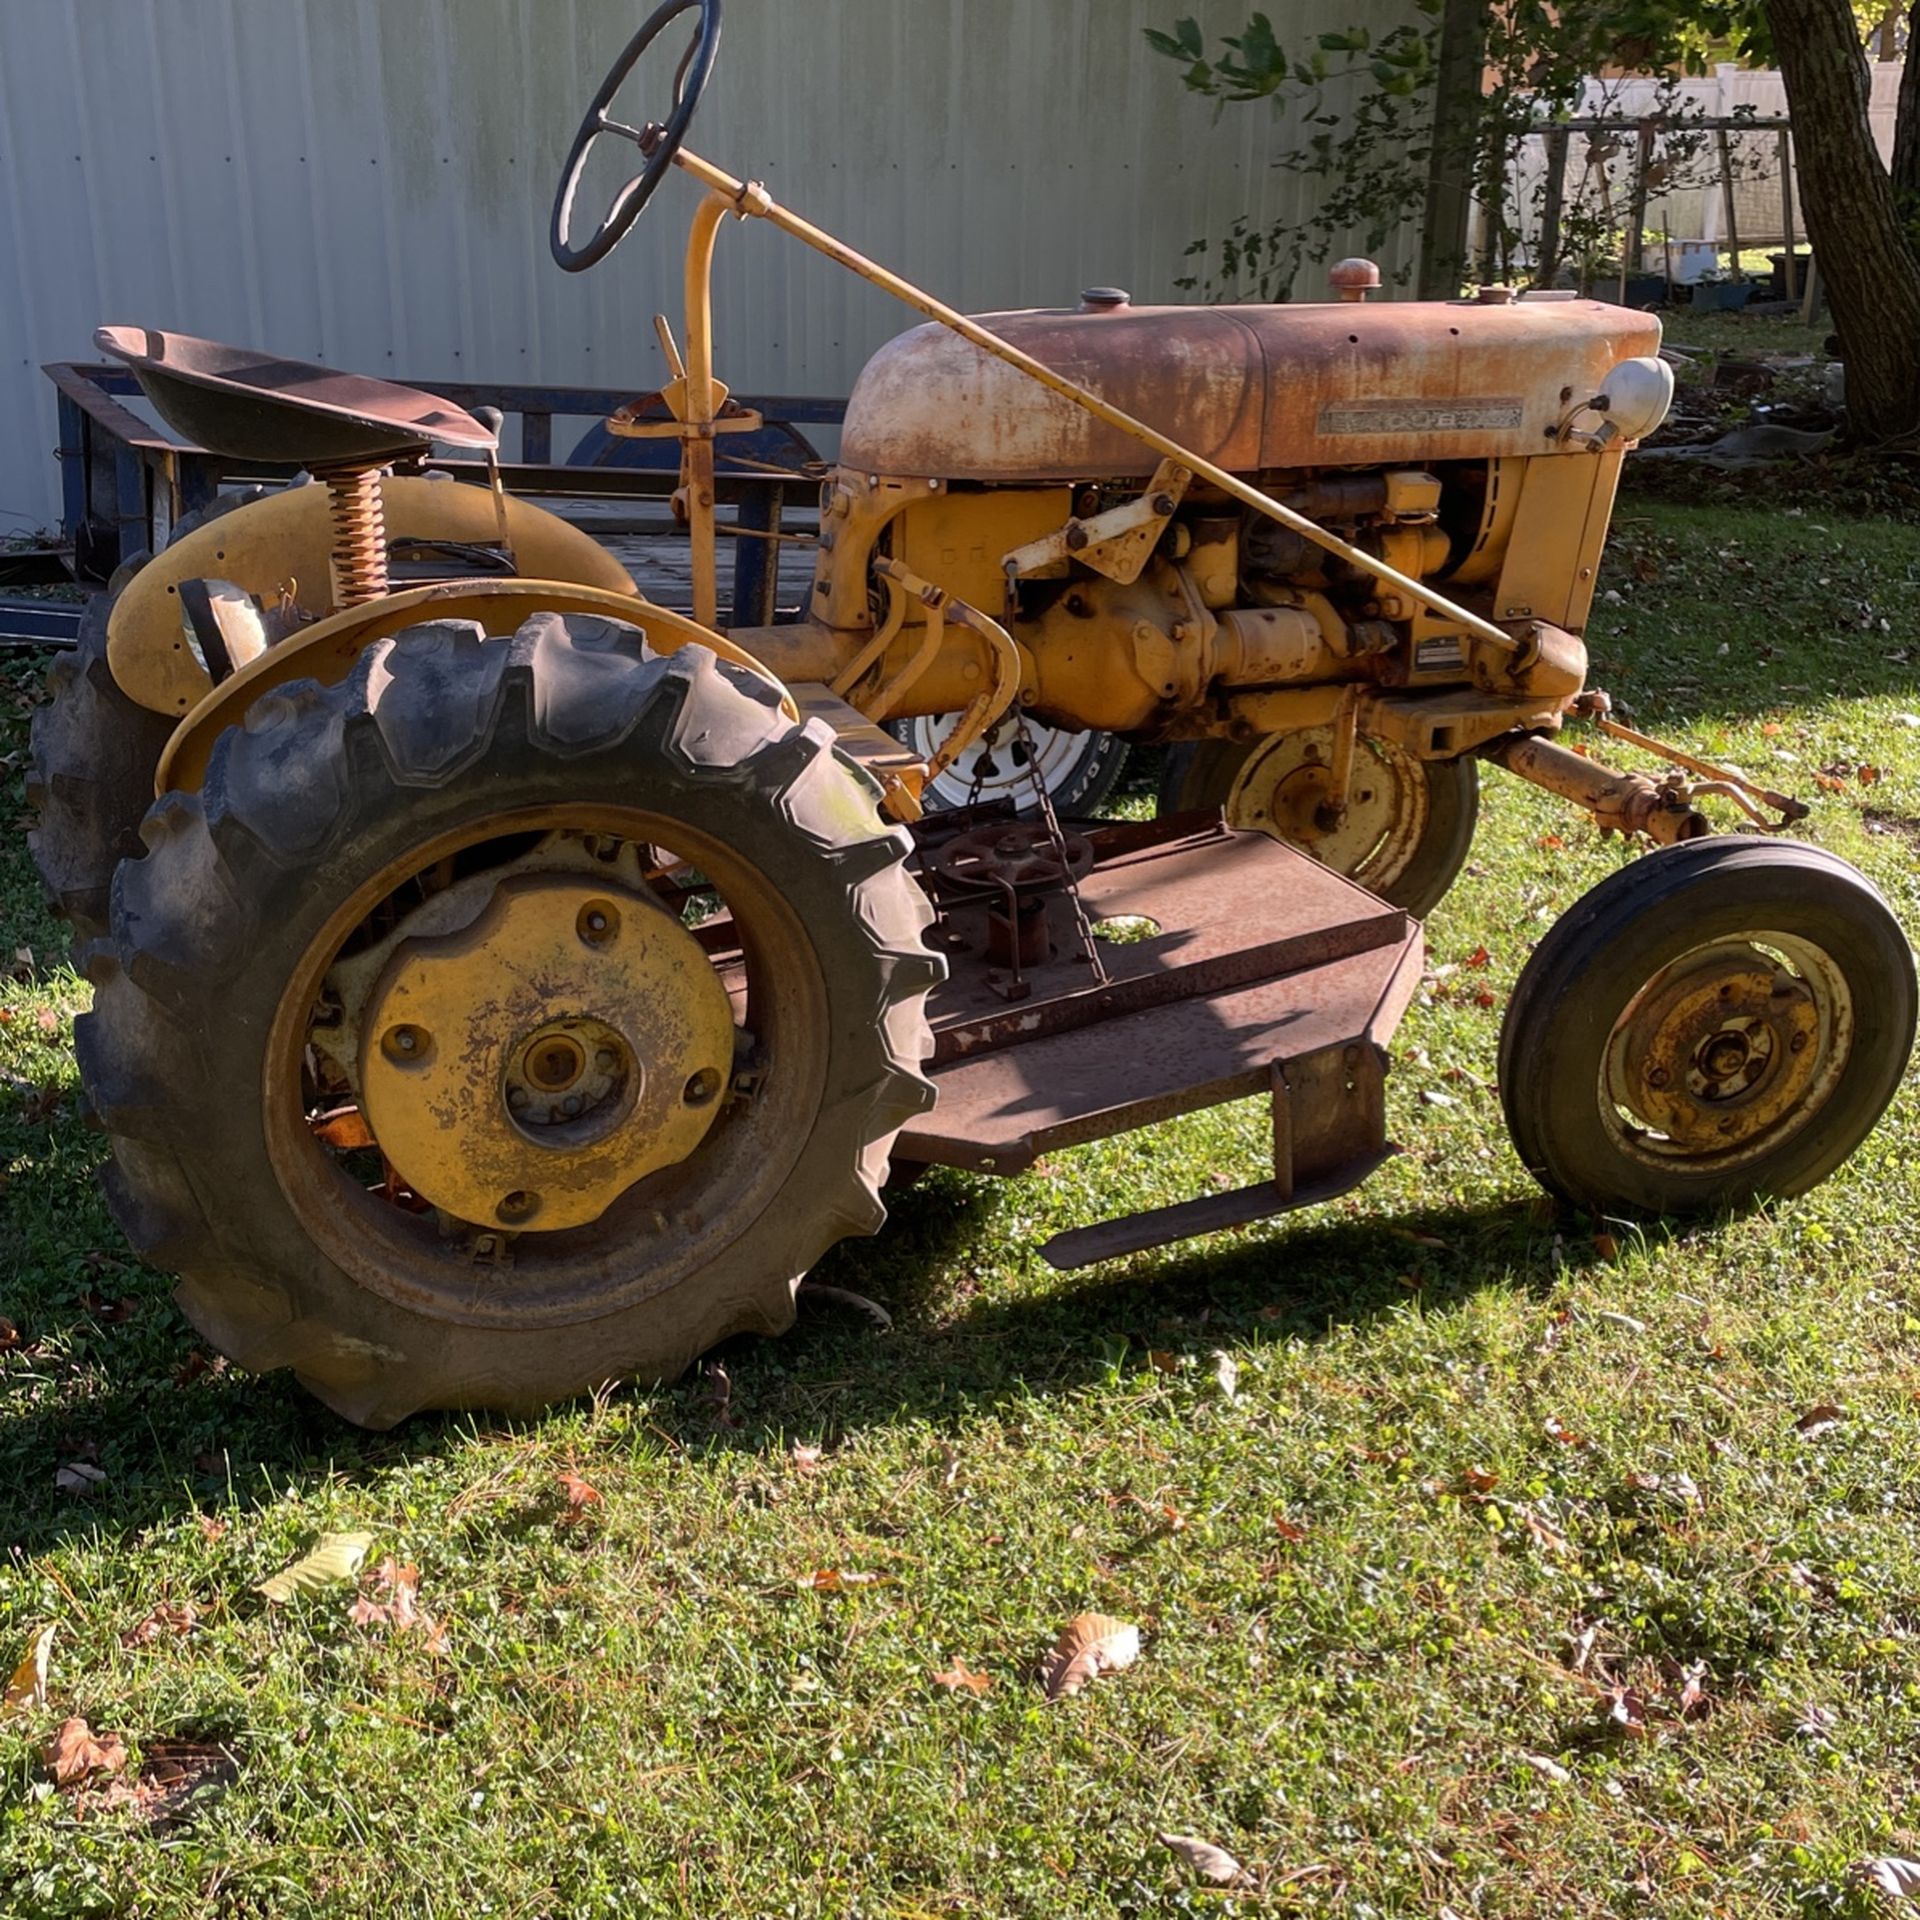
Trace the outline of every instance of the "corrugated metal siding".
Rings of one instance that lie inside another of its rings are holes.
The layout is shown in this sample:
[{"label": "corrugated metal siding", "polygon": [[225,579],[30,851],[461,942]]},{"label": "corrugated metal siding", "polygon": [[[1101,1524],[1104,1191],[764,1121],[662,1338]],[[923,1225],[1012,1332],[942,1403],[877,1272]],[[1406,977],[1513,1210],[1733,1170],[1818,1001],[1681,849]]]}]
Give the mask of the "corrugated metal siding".
[{"label": "corrugated metal siding", "polygon": [[[649,315],[679,309],[680,245],[693,188],[676,175],[613,260],[583,276],[562,275],[548,260],[545,223],[556,173],[591,86],[647,9],[639,0],[0,0],[0,513],[12,528],[58,519],[54,412],[41,361],[92,358],[92,327],[108,319],[177,328],[417,381],[582,382],[644,390],[663,376]],[[694,137],[697,148],[941,295],[973,309],[1068,302],[1089,282],[1126,284],[1139,299],[1172,297],[1186,244],[1246,211],[1261,219],[1303,213],[1307,188],[1267,160],[1287,134],[1263,107],[1214,115],[1140,35],[1190,9],[1211,35],[1243,23],[1249,0],[729,0],[724,50]],[[866,354],[909,318],[885,297],[772,231],[752,224],[723,236],[716,279],[721,373],[739,390],[844,393]],[[1312,1],[1287,9],[1284,29],[1301,40],[1352,20],[1353,7]],[[1390,25],[1414,10],[1386,0],[1365,10]]]}]

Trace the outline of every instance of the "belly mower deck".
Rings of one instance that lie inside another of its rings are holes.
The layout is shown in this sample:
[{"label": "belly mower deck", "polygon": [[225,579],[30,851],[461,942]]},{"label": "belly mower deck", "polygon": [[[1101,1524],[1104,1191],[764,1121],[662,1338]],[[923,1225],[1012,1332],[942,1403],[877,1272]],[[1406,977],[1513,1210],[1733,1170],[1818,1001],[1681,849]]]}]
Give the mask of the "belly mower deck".
[{"label": "belly mower deck", "polygon": [[1018,841],[965,813],[931,816],[918,827],[920,875],[940,917],[929,938],[949,956],[950,978],[929,999],[937,1105],[898,1137],[896,1158],[996,1174],[1019,1173],[1046,1151],[1085,1143],[1252,1094],[1269,1095],[1273,1126],[1271,1173],[1256,1183],[1062,1233],[1042,1249],[1053,1266],[1069,1269],[1331,1199],[1357,1185],[1393,1151],[1384,1136],[1385,1047],[1420,977],[1422,942],[1416,922],[1301,854],[1258,835],[1231,831],[1210,815],[1074,831],[1079,912],[1071,889],[1023,886]]}]

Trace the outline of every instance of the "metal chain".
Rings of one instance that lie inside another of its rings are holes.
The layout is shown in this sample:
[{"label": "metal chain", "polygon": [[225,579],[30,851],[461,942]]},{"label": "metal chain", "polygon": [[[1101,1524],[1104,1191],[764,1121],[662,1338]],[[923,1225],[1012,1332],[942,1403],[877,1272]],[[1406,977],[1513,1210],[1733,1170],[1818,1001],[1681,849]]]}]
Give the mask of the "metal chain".
[{"label": "metal chain", "polygon": [[1050,793],[1039,770],[1039,757],[1035,752],[1025,718],[1024,702],[1017,699],[1012,709],[1019,745],[1025,756],[1025,769],[1034,791],[1044,828],[1053,846],[1085,958],[1099,985],[1109,984],[1109,977],[1099,951],[1072,868],[1071,859]]}]

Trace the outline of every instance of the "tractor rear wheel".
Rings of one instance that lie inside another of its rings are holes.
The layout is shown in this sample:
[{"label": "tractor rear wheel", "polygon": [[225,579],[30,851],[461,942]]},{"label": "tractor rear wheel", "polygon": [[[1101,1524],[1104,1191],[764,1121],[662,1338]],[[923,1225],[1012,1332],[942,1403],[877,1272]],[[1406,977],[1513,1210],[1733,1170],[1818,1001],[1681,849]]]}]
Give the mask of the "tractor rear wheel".
[{"label": "tractor rear wheel", "polygon": [[1869,1133],[1899,1086],[1915,1039],[1915,959],[1890,908],[1866,879],[1838,858],[1812,846],[1734,835],[1694,840],[1647,854],[1594,887],[1548,930],[1521,973],[1502,1026],[1498,1080],[1511,1136],[1519,1157],[1549,1191],[1606,1215],[1706,1214],[1808,1191],[1840,1166]]},{"label": "tractor rear wheel", "polygon": [[381,1428],[427,1406],[528,1410],[618,1377],[667,1378],[726,1335],[790,1325],[797,1282],[832,1241],[876,1229],[892,1137],[930,1099],[924,1000],[941,967],[920,940],[929,915],[869,780],[838,754],[823,723],[790,721],[769,682],[696,646],[653,658],[627,623],[543,614],[498,640],[468,622],[432,622],[373,645],[339,686],[300,682],[266,695],[217,743],[201,795],[167,794],[144,823],[147,855],[115,876],[112,937],[91,956],[96,1005],[77,1032],[83,1076],[115,1151],[108,1196],[136,1249],[179,1275],[183,1311],[214,1344],[253,1370],[285,1366],[348,1419]]},{"label": "tractor rear wheel", "polygon": [[1421,761],[1386,743],[1362,736],[1357,745],[1347,809],[1336,822],[1323,814],[1334,747],[1332,728],[1306,728],[1249,742],[1206,741],[1175,746],[1169,753],[1158,800],[1161,815],[1218,806],[1232,827],[1261,831],[1304,852],[1418,918],[1427,915],[1446,894],[1468,856],[1478,815],[1478,768],[1471,760]]},{"label": "tractor rear wheel", "polygon": [[[47,678],[48,698],[32,719],[27,797],[35,818],[27,837],[32,856],[57,913],[67,921],[75,950],[106,933],[112,875],[121,859],[140,857],[139,823],[154,799],[154,774],[176,721],[136,704],[115,684],[107,658],[108,623],[119,596],[150,557],[141,553],[116,571],[106,590],[91,597],[84,611],[76,647],[57,658]],[[267,489],[254,487],[223,498],[175,526],[168,542],[181,540],[209,522],[264,495]]]}]

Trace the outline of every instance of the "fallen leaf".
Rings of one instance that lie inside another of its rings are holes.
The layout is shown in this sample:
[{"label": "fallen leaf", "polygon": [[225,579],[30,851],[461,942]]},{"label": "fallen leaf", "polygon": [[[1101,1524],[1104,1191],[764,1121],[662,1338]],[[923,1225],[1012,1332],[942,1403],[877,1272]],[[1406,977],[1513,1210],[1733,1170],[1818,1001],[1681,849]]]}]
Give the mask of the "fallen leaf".
[{"label": "fallen leaf", "polygon": [[791,1448],[791,1462],[796,1472],[804,1476],[809,1476],[817,1472],[822,1458],[821,1446],[805,1444],[795,1440]]},{"label": "fallen leaf", "polygon": [[1643,1335],[1647,1330],[1645,1322],[1621,1312],[1604,1309],[1596,1309],[1594,1318],[1633,1335]]},{"label": "fallen leaf", "polygon": [[969,1670],[962,1661],[956,1659],[951,1669],[932,1671],[931,1677],[934,1684],[951,1691],[966,1691],[978,1696],[984,1694],[992,1684],[990,1676]]},{"label": "fallen leaf", "polygon": [[1611,1263],[1618,1261],[1620,1249],[1618,1239],[1611,1232],[1601,1231],[1594,1234],[1592,1243],[1597,1254],[1603,1259]]},{"label": "fallen leaf", "polygon": [[204,1541],[211,1543],[221,1538],[228,1529],[229,1523],[216,1517],[204,1514],[196,1514],[195,1519]]},{"label": "fallen leaf", "polygon": [[1537,1545],[1547,1552],[1560,1553],[1568,1550],[1568,1542],[1566,1536],[1533,1511],[1527,1510],[1524,1514],[1524,1522],[1529,1534]]},{"label": "fallen leaf", "polygon": [[1877,784],[1882,777],[1880,769],[1876,766],[1863,763],[1858,770],[1857,777],[1861,785],[1868,785]]},{"label": "fallen leaf", "polygon": [[1389,1230],[1393,1236],[1417,1246],[1445,1250],[1449,1244],[1446,1240],[1432,1234],[1405,1228],[1396,1227]]},{"label": "fallen leaf", "polygon": [[1567,1784],[1572,1777],[1569,1770],[1547,1756],[1530,1753],[1521,1753],[1521,1760],[1554,1784]]},{"label": "fallen leaf", "polygon": [[1429,1088],[1421,1090],[1418,1097],[1422,1104],[1433,1107],[1448,1108],[1457,1106],[1458,1102],[1454,1097],[1436,1089]]},{"label": "fallen leaf", "polygon": [[600,1492],[577,1473],[566,1469],[557,1475],[557,1483],[565,1499],[570,1515],[581,1515],[587,1507],[603,1504],[603,1497]]},{"label": "fallen leaf", "polygon": [[114,1733],[96,1738],[86,1719],[76,1716],[66,1720],[43,1752],[43,1758],[52,1773],[56,1787],[64,1789],[76,1786],[95,1773],[116,1774],[123,1770],[128,1759],[123,1739]]},{"label": "fallen leaf", "polygon": [[1166,1833],[1157,1835],[1161,1844],[1174,1852],[1204,1883],[1224,1887],[1249,1887],[1254,1879],[1233,1855],[1217,1845],[1195,1837]]},{"label": "fallen leaf", "polygon": [[1902,1899],[1920,1896],[1920,1861],[1894,1856],[1885,1856],[1858,1862],[1852,1872],[1861,1882],[1893,1898]]},{"label": "fallen leaf", "polygon": [[1273,1526],[1283,1541],[1294,1545],[1308,1538],[1308,1529],[1292,1521],[1283,1515],[1276,1512],[1272,1517]]},{"label": "fallen leaf", "polygon": [[299,1592],[353,1580],[371,1544],[371,1535],[359,1531],[324,1535],[313,1550],[254,1588],[272,1603],[284,1603]]},{"label": "fallen leaf", "polygon": [[704,1368],[716,1424],[726,1429],[740,1426],[739,1418],[731,1411],[732,1383],[726,1368],[719,1361],[711,1361]]},{"label": "fallen leaf", "polygon": [[10,1351],[20,1346],[21,1336],[17,1327],[10,1319],[0,1316],[0,1352]]},{"label": "fallen leaf", "polygon": [[1645,1731],[1645,1704],[1643,1696],[1634,1689],[1624,1685],[1617,1685],[1608,1691],[1608,1717],[1610,1721],[1630,1731]]},{"label": "fallen leaf", "polygon": [[144,1744],[138,1772],[130,1779],[112,1779],[103,1789],[80,1797],[109,1808],[129,1806],[149,1828],[161,1828],[178,1818],[204,1789],[223,1790],[238,1778],[238,1767],[231,1752],[222,1746],[197,1742],[157,1740]]},{"label": "fallen leaf", "polygon": [[173,1373],[175,1386],[184,1389],[203,1377],[217,1377],[226,1371],[228,1363],[224,1357],[212,1354],[203,1349],[194,1349]]},{"label": "fallen leaf", "polygon": [[121,1645],[131,1648],[149,1644],[165,1636],[177,1636],[189,1633],[197,1622],[197,1611],[191,1603],[163,1603],[155,1606],[149,1614],[133,1628],[120,1635]]},{"label": "fallen leaf", "polygon": [[54,1480],[55,1490],[76,1497],[84,1497],[91,1494],[106,1478],[104,1470],[89,1462],[76,1460],[57,1468]]},{"label": "fallen leaf", "polygon": [[1760,731],[1765,737],[1776,737],[1783,733],[1785,729],[1782,723],[1770,721],[1762,724]]},{"label": "fallen leaf", "polygon": [[49,1623],[38,1630],[29,1644],[28,1651],[15,1668],[0,1699],[0,1714],[11,1714],[36,1710],[46,1705],[51,1646],[55,1636],[57,1623]]},{"label": "fallen leaf", "polygon": [[1232,1403],[1238,1396],[1239,1368],[1232,1356],[1224,1350],[1214,1350],[1210,1356],[1214,1362],[1213,1377],[1227,1400]]},{"label": "fallen leaf", "polygon": [[1154,1370],[1163,1374],[1174,1374],[1181,1370],[1183,1362],[1179,1354],[1168,1350],[1150,1349],[1146,1355],[1150,1365]]},{"label": "fallen leaf", "polygon": [[882,1572],[833,1569],[824,1569],[802,1577],[797,1584],[803,1590],[835,1592],[896,1584],[896,1576]]},{"label": "fallen leaf", "polygon": [[37,1011],[36,1022],[42,1034],[50,1037],[58,1034],[61,1026],[61,1017],[54,1009],[43,1007]]},{"label": "fallen leaf", "polygon": [[1468,1466],[1462,1473],[1463,1484],[1472,1492],[1484,1494],[1492,1491],[1499,1483],[1499,1474],[1476,1464]]},{"label": "fallen leaf", "polygon": [[418,1602],[419,1568],[411,1563],[402,1564],[390,1555],[384,1557],[374,1575],[374,1595],[360,1594],[349,1610],[349,1621],[358,1626],[382,1625],[399,1634],[418,1630],[432,1651],[444,1651],[446,1644],[446,1632]]},{"label": "fallen leaf", "polygon": [[1491,956],[1484,944],[1476,947],[1463,963],[1467,968],[1484,969],[1490,965]]},{"label": "fallen leaf", "polygon": [[1804,1436],[1813,1437],[1824,1433],[1839,1425],[1844,1418],[1844,1410],[1835,1405],[1821,1404],[1810,1409],[1795,1422],[1797,1430]]},{"label": "fallen leaf", "polygon": [[1123,1670],[1137,1660],[1140,1650],[1139,1627],[1102,1614],[1081,1613],[1067,1624],[1042,1664],[1039,1677],[1049,1702],[1073,1696],[1098,1676]]},{"label": "fallen leaf", "polygon": [[1547,1437],[1562,1445],[1573,1447],[1583,1447],[1588,1444],[1586,1436],[1567,1428],[1557,1417],[1549,1417],[1544,1423],[1543,1430]]}]

